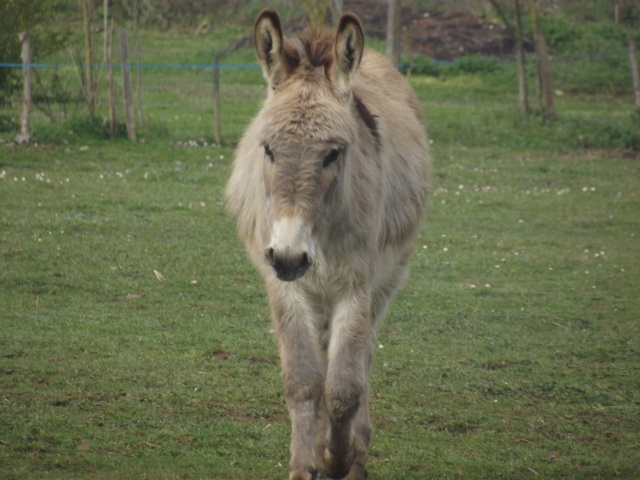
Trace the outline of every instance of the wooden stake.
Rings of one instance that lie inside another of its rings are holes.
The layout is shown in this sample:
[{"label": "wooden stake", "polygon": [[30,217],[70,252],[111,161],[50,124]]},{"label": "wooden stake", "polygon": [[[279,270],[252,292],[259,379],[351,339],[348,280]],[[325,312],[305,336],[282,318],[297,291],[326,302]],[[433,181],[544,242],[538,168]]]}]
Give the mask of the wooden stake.
[{"label": "wooden stake", "polygon": [[107,46],[107,54],[106,61],[108,77],[109,99],[109,120],[110,134],[112,137],[116,134],[117,128],[117,110],[116,105],[117,101],[116,97],[114,79],[113,79],[112,56],[112,48],[114,33],[114,22],[112,18],[108,29]]},{"label": "wooden stake", "polygon": [[526,71],[526,60],[523,42],[522,24],[519,0],[514,0],[516,16],[516,35],[517,57],[518,74],[519,96],[519,105],[520,111],[523,115],[527,115],[529,110]]},{"label": "wooden stake", "polygon": [[213,89],[214,111],[214,131],[215,141],[218,146],[222,145],[221,144],[220,121],[220,87],[219,76],[220,78],[219,66],[220,54],[216,54],[214,58],[213,67]]},{"label": "wooden stake", "polygon": [[88,0],[80,0],[82,9],[83,19],[83,26],[85,42],[85,93],[90,117],[94,117],[95,103],[95,96],[93,80],[92,63],[91,30],[91,2]]},{"label": "wooden stake", "polygon": [[141,90],[140,67],[140,39],[139,30],[138,7],[138,1],[136,0],[134,3],[134,24],[136,48],[136,61],[137,65],[136,74],[136,94],[137,104],[138,122],[141,127],[143,123],[143,116],[141,98]]},{"label": "wooden stake", "polygon": [[386,52],[387,58],[392,62],[394,66],[398,65],[400,61],[400,0],[388,0],[387,26],[386,41]]},{"label": "wooden stake", "polygon": [[544,37],[541,33],[538,33],[535,38],[536,46],[536,57],[540,82],[542,109],[546,118],[553,118],[555,115],[554,109],[552,85],[546,43]]},{"label": "wooden stake", "polygon": [[127,36],[125,28],[121,28],[120,31],[121,67],[125,107],[125,117],[128,135],[131,141],[136,141],[134,110],[132,88],[131,76],[128,53],[127,42]]},{"label": "wooden stake", "polygon": [[633,38],[629,35],[628,40],[629,54],[629,58],[632,76],[633,89],[634,93],[634,103],[636,108],[640,109],[640,77],[638,69],[637,52],[635,42]]},{"label": "wooden stake", "polygon": [[104,0],[103,7],[103,36],[104,40],[103,45],[103,64],[106,65],[107,63],[108,53],[109,33],[108,24],[109,4],[109,0]]},{"label": "wooden stake", "polygon": [[23,109],[21,119],[21,133],[16,138],[16,143],[27,143],[31,140],[30,123],[30,114],[32,103],[32,83],[31,79],[32,63],[32,59],[30,37],[27,31],[19,33],[19,39],[22,44],[22,50],[21,55],[23,63]]}]

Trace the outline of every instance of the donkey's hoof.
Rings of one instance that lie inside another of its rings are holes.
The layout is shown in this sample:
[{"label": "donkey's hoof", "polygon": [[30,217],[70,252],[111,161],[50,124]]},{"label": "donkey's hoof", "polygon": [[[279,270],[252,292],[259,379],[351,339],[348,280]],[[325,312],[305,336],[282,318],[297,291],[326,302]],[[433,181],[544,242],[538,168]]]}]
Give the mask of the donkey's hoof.
[{"label": "donkey's hoof", "polygon": [[289,480],[316,480],[316,474],[315,469],[311,471],[307,469],[296,469],[291,471],[290,470]]},{"label": "donkey's hoof", "polygon": [[327,448],[324,452],[324,459],[326,475],[330,478],[335,479],[344,479],[349,473],[355,457],[353,449],[350,449],[345,455],[335,455]]},{"label": "donkey's hoof", "polygon": [[289,465],[289,480],[315,480],[317,475],[316,468],[311,468],[294,465]]},{"label": "donkey's hoof", "polygon": [[346,480],[367,480],[368,476],[364,466],[356,462],[355,461],[345,479]]}]

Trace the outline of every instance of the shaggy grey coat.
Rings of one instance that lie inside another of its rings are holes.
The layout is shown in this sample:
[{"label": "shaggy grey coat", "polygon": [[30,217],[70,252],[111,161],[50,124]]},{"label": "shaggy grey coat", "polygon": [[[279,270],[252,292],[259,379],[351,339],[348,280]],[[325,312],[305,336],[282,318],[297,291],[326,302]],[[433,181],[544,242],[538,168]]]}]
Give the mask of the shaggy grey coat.
[{"label": "shaggy grey coat", "polygon": [[343,14],[336,31],[312,30],[292,41],[284,37],[278,13],[266,8],[258,17],[254,32],[257,55],[268,84],[268,95],[263,107],[249,127],[239,145],[227,189],[228,208],[237,218],[239,234],[265,281],[279,345],[285,394],[292,424],[290,479],[312,479],[321,474],[334,478],[364,479],[371,429],[368,407],[368,377],[375,340],[375,325],[383,316],[387,305],[406,276],[414,238],[426,203],[430,162],[421,106],[407,82],[382,55],[364,48],[364,34],[356,15]]}]

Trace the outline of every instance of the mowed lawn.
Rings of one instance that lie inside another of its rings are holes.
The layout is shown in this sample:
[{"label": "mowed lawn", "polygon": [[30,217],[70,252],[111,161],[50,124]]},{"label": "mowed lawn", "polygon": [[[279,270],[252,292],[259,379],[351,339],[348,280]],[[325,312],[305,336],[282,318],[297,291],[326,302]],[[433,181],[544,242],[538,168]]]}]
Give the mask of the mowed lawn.
[{"label": "mowed lawn", "polygon": [[[26,146],[0,144],[0,473],[1,479],[286,479],[290,428],[282,393],[276,345],[261,282],[246,257],[224,205],[224,187],[234,152],[156,135],[141,143],[80,139]],[[416,77],[420,97],[425,103],[434,156],[433,194],[417,242],[410,275],[379,331],[372,381],[373,441],[368,472],[373,480],[448,478],[492,479],[546,478],[595,479],[636,478],[640,473],[640,162],[621,150],[579,149],[551,137],[563,124],[526,135],[526,129],[541,122],[512,122],[515,110],[490,110],[487,104],[435,95]]]}]

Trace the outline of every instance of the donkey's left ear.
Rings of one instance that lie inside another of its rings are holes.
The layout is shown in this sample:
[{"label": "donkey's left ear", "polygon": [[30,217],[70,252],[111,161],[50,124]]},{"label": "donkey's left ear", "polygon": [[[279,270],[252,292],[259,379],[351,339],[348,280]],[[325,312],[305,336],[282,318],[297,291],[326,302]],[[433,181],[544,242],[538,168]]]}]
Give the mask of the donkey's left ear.
[{"label": "donkey's left ear", "polygon": [[283,34],[280,18],[276,11],[269,9],[264,9],[257,18],[254,29],[254,41],[256,49],[257,57],[262,67],[263,73],[270,86],[274,88],[283,81],[284,81],[290,72],[291,68],[287,61],[285,53],[287,41]]},{"label": "donkey's left ear", "polygon": [[357,16],[352,13],[345,13],[340,18],[337,30],[335,44],[335,65],[334,63],[331,79],[337,91],[346,96],[350,91],[352,83],[362,58],[364,46],[364,33],[360,22]]}]

